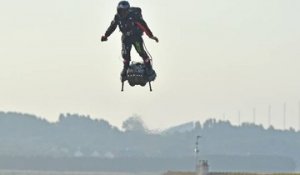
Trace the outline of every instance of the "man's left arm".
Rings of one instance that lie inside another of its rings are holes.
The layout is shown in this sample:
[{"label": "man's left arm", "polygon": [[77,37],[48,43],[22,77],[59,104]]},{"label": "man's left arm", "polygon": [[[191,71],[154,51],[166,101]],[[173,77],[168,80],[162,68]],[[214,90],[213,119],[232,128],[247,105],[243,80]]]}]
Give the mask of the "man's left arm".
[{"label": "man's left arm", "polygon": [[157,43],[158,41],[157,37],[155,37],[145,21],[142,16],[141,11],[139,15],[137,15],[136,24],[138,28],[139,28],[146,33],[149,38],[154,39]]}]

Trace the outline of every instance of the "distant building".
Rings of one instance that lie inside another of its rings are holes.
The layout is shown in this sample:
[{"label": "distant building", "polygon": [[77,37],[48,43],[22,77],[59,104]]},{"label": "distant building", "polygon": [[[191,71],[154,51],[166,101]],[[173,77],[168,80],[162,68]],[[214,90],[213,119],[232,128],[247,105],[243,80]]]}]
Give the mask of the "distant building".
[{"label": "distant building", "polygon": [[74,157],[83,157],[84,155],[80,150],[79,148],[74,154]]},{"label": "distant building", "polygon": [[209,168],[208,161],[206,160],[199,160],[199,161],[196,167],[196,175],[208,175],[209,173]]},{"label": "distant building", "polygon": [[115,155],[111,152],[106,152],[104,155],[104,157],[110,159],[114,159],[115,157]]},{"label": "distant building", "polygon": [[91,157],[101,157],[100,153],[99,152],[95,150],[91,155]]}]

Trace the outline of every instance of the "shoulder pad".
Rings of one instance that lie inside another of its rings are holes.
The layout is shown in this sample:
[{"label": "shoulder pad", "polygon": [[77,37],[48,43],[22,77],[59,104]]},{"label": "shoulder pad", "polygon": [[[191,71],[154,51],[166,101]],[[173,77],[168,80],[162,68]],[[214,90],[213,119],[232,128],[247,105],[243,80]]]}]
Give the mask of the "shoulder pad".
[{"label": "shoulder pad", "polygon": [[121,18],[120,17],[117,13],[114,17],[114,20],[117,21]]},{"label": "shoulder pad", "polygon": [[141,15],[142,11],[141,8],[137,7],[131,7],[129,10],[130,12],[136,14]]}]

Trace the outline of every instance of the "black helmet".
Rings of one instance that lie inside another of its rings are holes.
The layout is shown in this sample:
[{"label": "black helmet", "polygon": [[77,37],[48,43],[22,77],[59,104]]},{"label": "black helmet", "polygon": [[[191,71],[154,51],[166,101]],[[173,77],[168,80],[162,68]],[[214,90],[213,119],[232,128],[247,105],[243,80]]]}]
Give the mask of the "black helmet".
[{"label": "black helmet", "polygon": [[130,7],[130,5],[128,1],[121,1],[118,3],[117,10],[117,11],[119,15],[123,15],[124,12],[127,12]]}]

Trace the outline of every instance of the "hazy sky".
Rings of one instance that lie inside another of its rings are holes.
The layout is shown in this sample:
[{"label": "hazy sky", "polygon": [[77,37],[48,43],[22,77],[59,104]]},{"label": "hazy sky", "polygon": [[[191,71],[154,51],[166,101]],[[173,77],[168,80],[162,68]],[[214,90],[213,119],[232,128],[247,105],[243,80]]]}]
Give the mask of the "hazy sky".
[{"label": "hazy sky", "polygon": [[[101,43],[100,38],[109,25],[116,11],[118,0],[0,0],[0,111],[14,111],[35,114],[50,121],[56,121],[60,113],[76,113],[90,115],[94,118],[102,118],[117,126],[121,126],[123,121],[134,114],[140,115],[150,129],[161,129],[184,122],[195,120],[204,121],[208,118],[228,119],[237,125],[239,109],[241,116],[241,122],[253,122],[253,108],[256,108],[256,123],[268,124],[268,105],[272,106],[272,124],[279,128],[283,128],[283,104],[287,103],[287,118],[286,125],[299,129],[300,71],[300,0],[187,0],[183,1],[163,0],[129,0],[132,6],[142,7],[144,18],[155,35],[160,39],[160,43],[156,43],[144,36],[146,45],[154,60],[154,67],[158,74],[157,80],[153,84],[153,92],[149,92],[149,87],[138,87],[132,88],[126,83],[124,92],[120,92],[121,85],[119,77],[122,66],[120,33],[117,29],[106,43]],[[141,61],[133,48],[132,60]]]}]

